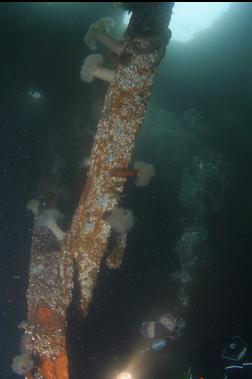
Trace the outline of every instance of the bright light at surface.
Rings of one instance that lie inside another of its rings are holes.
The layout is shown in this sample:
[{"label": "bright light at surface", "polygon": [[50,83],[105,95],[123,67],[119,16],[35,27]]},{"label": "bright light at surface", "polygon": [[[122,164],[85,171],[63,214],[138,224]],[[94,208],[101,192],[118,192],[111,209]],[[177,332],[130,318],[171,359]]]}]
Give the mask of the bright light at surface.
[{"label": "bright light at surface", "polygon": [[128,372],[124,371],[126,372],[121,372],[117,377],[116,379],[132,379],[132,375]]},{"label": "bright light at surface", "polygon": [[[227,10],[231,2],[176,2],[174,7],[170,25],[170,29],[172,30],[172,39],[178,41],[185,42],[191,40],[195,34],[207,28],[218,18]],[[127,26],[131,17],[131,13],[125,12],[125,14],[123,22],[125,26]]]},{"label": "bright light at surface", "polygon": [[132,13],[130,12],[125,12],[123,20],[123,24],[126,26],[127,26],[130,20]]},{"label": "bright light at surface", "polygon": [[178,41],[184,42],[192,39],[195,33],[199,32],[207,28],[219,17],[226,11],[231,3],[229,2],[176,2],[173,9],[173,13],[170,25],[170,28],[172,32],[172,39]]}]

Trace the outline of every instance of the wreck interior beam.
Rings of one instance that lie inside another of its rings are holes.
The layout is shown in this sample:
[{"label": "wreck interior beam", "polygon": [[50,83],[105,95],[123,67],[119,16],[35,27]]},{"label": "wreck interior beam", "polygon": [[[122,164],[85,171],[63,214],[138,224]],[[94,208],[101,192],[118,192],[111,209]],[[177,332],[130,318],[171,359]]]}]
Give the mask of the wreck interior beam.
[{"label": "wreck interior beam", "polygon": [[[67,309],[71,300],[72,284],[73,258],[76,262],[81,293],[81,305],[84,315],[87,314],[102,259],[106,251],[111,227],[105,220],[104,215],[118,205],[126,180],[125,176],[112,176],[113,172],[127,169],[131,161],[136,138],[143,121],[154,80],[160,63],[165,54],[166,46],[171,35],[168,27],[174,3],[122,3],[133,8],[131,20],[124,37],[123,47],[114,78],[110,84],[97,130],[91,155],[91,162],[85,187],[68,233],[61,247],[49,231],[34,227],[32,242],[29,284],[27,295],[28,307],[28,325],[26,329],[26,349],[33,355],[35,364],[32,372],[27,373],[27,378],[42,379],[69,379],[65,329],[67,318]],[[122,259],[122,253],[126,245],[126,235],[118,236],[118,246],[114,255],[106,261],[112,267],[118,267]]]}]

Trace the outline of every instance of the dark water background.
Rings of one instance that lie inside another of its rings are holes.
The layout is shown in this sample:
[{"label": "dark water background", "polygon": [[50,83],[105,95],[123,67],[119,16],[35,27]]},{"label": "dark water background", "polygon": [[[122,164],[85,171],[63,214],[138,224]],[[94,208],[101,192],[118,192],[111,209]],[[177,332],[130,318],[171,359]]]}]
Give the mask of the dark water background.
[{"label": "dark water background", "polygon": [[[145,124],[137,145],[135,158],[153,163],[158,174],[149,187],[139,190],[130,182],[127,186],[125,205],[132,209],[137,219],[136,226],[130,234],[125,259],[120,272],[103,271],[99,279],[88,320],[84,323],[75,309],[70,313],[69,342],[73,378],[109,378],[114,366],[122,368],[136,348],[140,324],[167,311],[176,302],[177,288],[169,275],[180,267],[176,247],[185,227],[203,224],[209,233],[205,247],[206,261],[195,271],[193,284],[189,290],[189,305],[185,314],[186,326],[181,343],[165,355],[149,356],[145,378],[175,378],[194,347],[198,347],[200,371],[208,378],[223,378],[220,352],[227,336],[240,335],[252,346],[251,310],[252,230],[251,218],[252,202],[252,130],[251,104],[252,88],[252,5],[248,3],[234,3],[226,14],[211,27],[186,44],[171,42],[157,78]],[[0,4],[0,68],[0,145],[1,162],[0,180],[0,292],[0,379],[18,378],[10,369],[12,359],[18,352],[21,334],[17,326],[26,316],[26,297],[32,224],[32,218],[25,209],[26,202],[36,195],[41,165],[54,152],[61,152],[68,162],[65,179],[73,198],[67,210],[70,218],[85,179],[78,174],[77,161],[84,155],[88,155],[92,142],[92,132],[97,121],[107,85],[98,81],[90,85],[80,83],[79,74],[83,58],[90,53],[83,43],[83,36],[89,25],[101,17],[110,16],[122,23],[122,11],[110,3],[88,4],[81,3],[56,5],[27,3]],[[184,182],[186,169],[191,173],[194,160],[198,156],[222,160],[217,182],[222,188],[222,197],[211,186],[206,178],[203,190],[203,212],[197,220],[199,202],[192,203],[195,215],[183,205],[183,194],[194,186]],[[85,135],[81,149],[72,133],[76,124],[92,130]],[[191,121],[188,131],[180,127],[181,117],[189,110],[193,110],[192,116],[196,123],[196,130]],[[34,102],[28,94],[31,89],[40,90],[43,96],[41,102]]]}]

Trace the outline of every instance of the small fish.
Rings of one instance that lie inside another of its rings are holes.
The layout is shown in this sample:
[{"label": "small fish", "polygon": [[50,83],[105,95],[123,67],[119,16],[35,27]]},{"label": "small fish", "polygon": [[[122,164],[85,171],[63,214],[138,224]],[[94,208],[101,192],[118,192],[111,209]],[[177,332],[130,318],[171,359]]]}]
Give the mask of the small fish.
[{"label": "small fish", "polygon": [[176,326],[176,318],[169,313],[167,313],[159,317],[158,322],[166,329],[170,332],[173,332],[175,330]]},{"label": "small fish", "polygon": [[159,351],[165,348],[167,344],[167,343],[165,339],[156,339],[158,340],[154,340],[151,345],[151,349],[154,351]]},{"label": "small fish", "polygon": [[150,346],[143,350],[138,353],[143,354],[147,352],[154,351],[156,352],[162,350],[166,347],[167,343],[168,342],[164,339],[154,339]]},{"label": "small fish", "polygon": [[141,324],[141,328],[140,331],[143,336],[149,338],[154,338],[155,334],[155,321],[147,321],[149,322],[144,322]]}]

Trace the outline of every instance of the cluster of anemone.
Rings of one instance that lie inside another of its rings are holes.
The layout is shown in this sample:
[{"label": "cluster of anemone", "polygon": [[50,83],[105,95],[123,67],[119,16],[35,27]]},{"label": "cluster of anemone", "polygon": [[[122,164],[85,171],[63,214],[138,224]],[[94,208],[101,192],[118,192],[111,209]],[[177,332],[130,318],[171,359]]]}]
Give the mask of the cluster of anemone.
[{"label": "cluster of anemone", "polygon": [[58,224],[63,218],[63,216],[59,210],[55,209],[47,209],[42,211],[39,215],[37,219],[37,226],[46,228],[50,230],[58,240],[62,241],[65,237],[66,233],[62,231]]},{"label": "cluster of anemone", "polygon": [[40,200],[36,198],[34,198],[27,202],[26,207],[26,209],[32,212],[34,216],[38,216],[40,210],[41,204]]},{"label": "cluster of anemone", "polygon": [[39,199],[32,199],[27,203],[26,208],[33,213],[36,223],[36,227],[49,229],[57,239],[57,240],[62,241],[65,237],[66,233],[60,228],[58,224],[63,218],[63,216],[59,210],[55,209],[47,209],[41,210],[41,203]]},{"label": "cluster of anemone", "polygon": [[[12,361],[11,367],[13,371],[17,374],[25,376],[32,372],[32,371],[34,367],[34,360],[32,356],[31,352],[27,351],[26,348],[26,336],[27,335],[23,334],[21,339],[20,350],[20,354],[15,356]],[[19,328],[26,330],[27,322],[23,321],[20,323]]]},{"label": "cluster of anemone", "polygon": [[31,353],[27,352],[23,352],[23,353],[14,357],[11,366],[13,371],[18,374],[21,375],[25,376],[32,371],[34,364],[34,362]]},{"label": "cluster of anemone", "polygon": [[108,82],[112,81],[114,77],[115,71],[104,67],[102,65],[104,61],[103,56],[99,54],[91,54],[85,58],[83,64],[81,68],[80,76],[82,80],[89,83],[93,82],[94,78],[98,78]]},{"label": "cluster of anemone", "polygon": [[[116,41],[110,36],[109,31],[115,25],[115,21],[111,18],[107,17],[99,20],[90,26],[84,38],[84,41],[91,50],[95,50],[97,47],[97,42],[100,42],[108,48],[115,54],[120,54],[122,51],[122,45],[120,42]],[[104,60],[101,54],[92,54],[87,56],[84,60],[81,70],[80,76],[83,81],[91,83],[95,77],[108,82],[110,82],[113,80],[115,72],[114,70],[103,67]]]},{"label": "cluster of anemone", "polygon": [[133,166],[136,171],[136,175],[135,184],[140,187],[142,187],[146,186],[151,182],[152,178],[156,175],[156,171],[154,166],[152,164],[140,161],[136,161]]},{"label": "cluster of anemone", "polygon": [[[106,221],[117,234],[121,234],[128,233],[134,225],[135,222],[133,213],[130,209],[126,209],[122,207],[118,206],[113,208],[106,216]],[[111,174],[113,176],[131,176],[135,177],[135,184],[140,187],[147,186],[155,175],[155,170],[154,166],[150,164],[145,162],[138,161],[133,165],[134,169],[132,170],[127,169],[113,170]]]},{"label": "cluster of anemone", "polygon": [[89,27],[88,31],[85,36],[84,39],[85,44],[92,50],[95,50],[97,47],[97,42],[100,42],[108,48],[108,49],[117,54],[120,54],[122,50],[122,44],[119,42],[114,40],[109,33],[110,29],[114,27],[115,26],[115,22],[112,18],[108,17],[101,19],[94,23]]},{"label": "cluster of anemone", "polygon": [[112,230],[116,232],[118,234],[123,234],[129,232],[134,225],[134,217],[133,212],[129,209],[124,208],[117,206],[119,207],[115,207],[109,212],[108,213],[106,217],[106,222],[110,225]]}]

